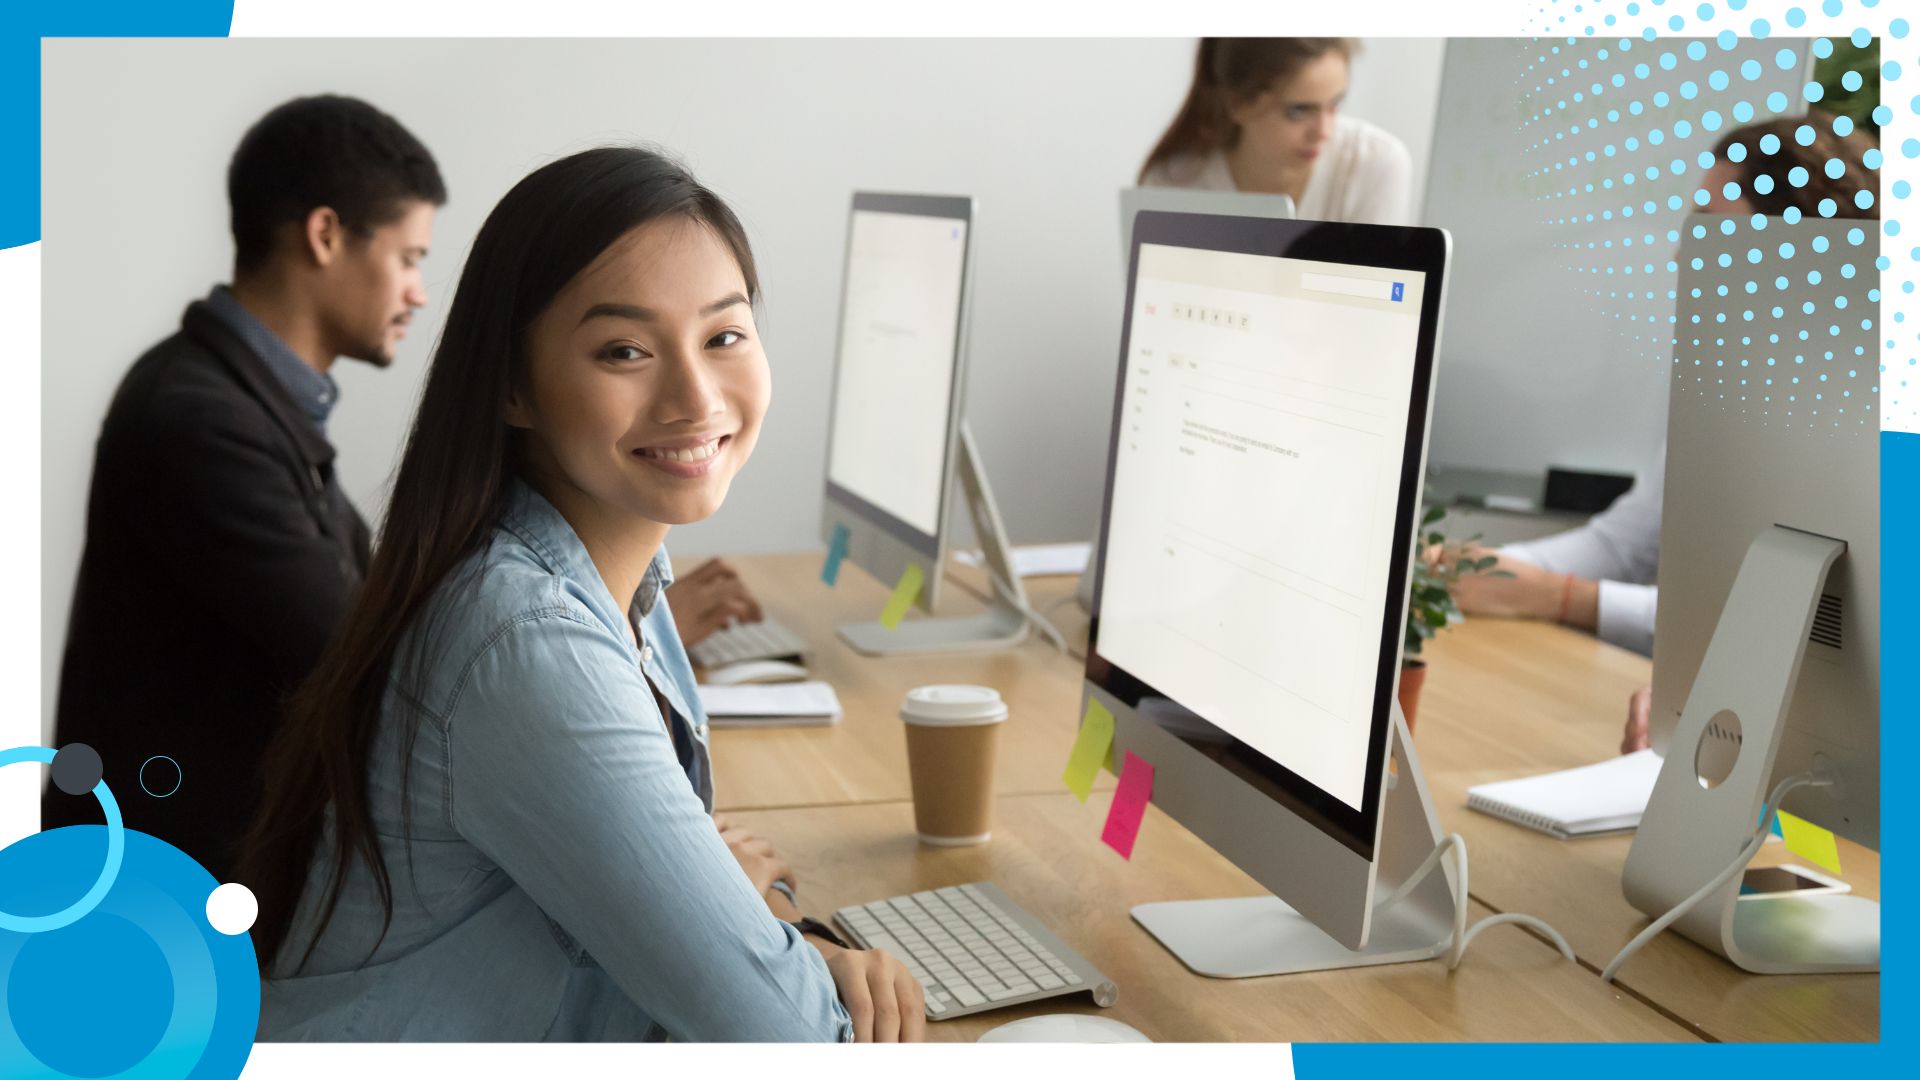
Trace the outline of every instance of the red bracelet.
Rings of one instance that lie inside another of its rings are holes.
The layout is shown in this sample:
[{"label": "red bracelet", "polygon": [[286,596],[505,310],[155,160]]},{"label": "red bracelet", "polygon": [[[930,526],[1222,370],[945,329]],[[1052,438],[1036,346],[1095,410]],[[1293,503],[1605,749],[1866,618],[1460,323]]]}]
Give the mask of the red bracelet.
[{"label": "red bracelet", "polygon": [[1575,578],[1570,572],[1564,576],[1562,595],[1558,613],[1555,620],[1558,623],[1564,624],[1569,614],[1573,586]]}]

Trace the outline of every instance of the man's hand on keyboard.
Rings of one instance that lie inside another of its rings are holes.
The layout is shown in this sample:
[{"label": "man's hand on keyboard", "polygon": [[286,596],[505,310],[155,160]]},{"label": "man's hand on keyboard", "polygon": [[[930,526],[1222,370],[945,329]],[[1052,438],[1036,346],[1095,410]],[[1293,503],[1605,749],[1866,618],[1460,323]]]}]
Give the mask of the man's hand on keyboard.
[{"label": "man's hand on keyboard", "polygon": [[760,622],[763,617],[760,607],[732,567],[718,559],[710,559],[686,575],[678,578],[665,592],[684,646],[691,648],[735,620],[745,623]]},{"label": "man's hand on keyboard", "polygon": [[839,996],[853,1023],[856,1042],[924,1042],[926,1027],[924,991],[921,984],[899,960],[883,950],[847,950],[811,936],[806,939],[822,953],[838,990]]}]

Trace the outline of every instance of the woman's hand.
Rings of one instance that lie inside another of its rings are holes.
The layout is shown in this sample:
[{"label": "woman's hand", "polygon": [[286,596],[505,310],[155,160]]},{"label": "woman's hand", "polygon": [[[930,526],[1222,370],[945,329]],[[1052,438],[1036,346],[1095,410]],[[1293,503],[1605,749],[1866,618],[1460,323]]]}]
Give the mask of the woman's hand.
[{"label": "woman's hand", "polygon": [[848,950],[813,937],[806,938],[822,953],[840,998],[853,1023],[856,1042],[924,1042],[926,1026],[923,987],[899,961],[883,950]]},{"label": "woman's hand", "polygon": [[742,622],[759,622],[764,617],[758,604],[732,567],[718,559],[710,559],[671,585],[665,590],[683,644],[690,648],[735,620]]},{"label": "woman's hand", "polygon": [[732,823],[722,815],[714,815],[714,822],[730,851],[752,882],[757,892],[765,898],[775,881],[784,881],[791,889],[798,886],[791,867],[776,852],[770,842]]}]

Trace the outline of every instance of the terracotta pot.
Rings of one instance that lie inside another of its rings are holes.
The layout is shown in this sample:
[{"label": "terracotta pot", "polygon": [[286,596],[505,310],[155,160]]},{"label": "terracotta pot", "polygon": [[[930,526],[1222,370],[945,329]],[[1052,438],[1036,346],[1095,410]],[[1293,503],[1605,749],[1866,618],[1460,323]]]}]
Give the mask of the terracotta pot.
[{"label": "terracotta pot", "polygon": [[1417,660],[1403,661],[1398,690],[1398,699],[1410,733],[1414,730],[1420,697],[1427,671],[1426,662]]}]

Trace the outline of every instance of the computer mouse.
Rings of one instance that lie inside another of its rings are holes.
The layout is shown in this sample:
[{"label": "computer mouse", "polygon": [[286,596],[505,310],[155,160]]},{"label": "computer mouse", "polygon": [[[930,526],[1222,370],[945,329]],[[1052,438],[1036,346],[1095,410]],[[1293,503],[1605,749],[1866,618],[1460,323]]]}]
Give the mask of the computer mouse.
[{"label": "computer mouse", "polygon": [[779,660],[752,660],[726,665],[709,671],[704,681],[707,685],[721,686],[798,681],[806,680],[809,674],[803,666]]},{"label": "computer mouse", "polygon": [[1013,1021],[987,1031],[977,1041],[983,1043],[1141,1043],[1152,1042],[1148,1037],[1125,1023],[1099,1016],[1077,1013],[1039,1015]]}]

